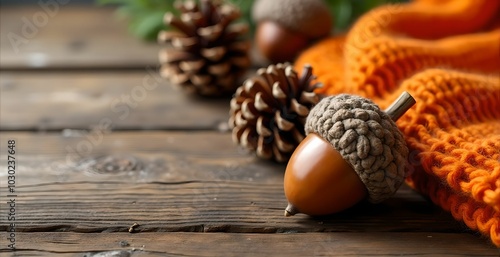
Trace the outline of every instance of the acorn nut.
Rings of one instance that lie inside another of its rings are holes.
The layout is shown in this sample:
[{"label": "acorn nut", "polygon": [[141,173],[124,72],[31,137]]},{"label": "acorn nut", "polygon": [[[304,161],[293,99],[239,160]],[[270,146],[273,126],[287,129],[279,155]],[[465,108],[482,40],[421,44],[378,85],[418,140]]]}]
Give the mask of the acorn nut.
[{"label": "acorn nut", "polygon": [[297,213],[302,213],[310,215],[324,215],[336,213],[346,209],[365,199],[373,203],[381,202],[394,194],[404,181],[408,155],[409,151],[401,131],[397,128],[395,121],[405,113],[416,102],[409,93],[405,92],[384,112],[372,101],[358,96],[343,94],[322,99],[311,111],[306,120],[305,129],[307,136],[296,149],[287,165],[284,180],[284,188],[288,203],[285,212],[285,216],[291,216]]},{"label": "acorn nut", "polygon": [[332,19],[328,7],[323,0],[310,0],[306,1],[302,0],[256,0],[253,6],[252,13],[252,17],[257,26],[255,37],[256,44],[262,55],[274,63],[290,61],[302,50],[306,48],[311,41],[328,35],[332,28]]}]

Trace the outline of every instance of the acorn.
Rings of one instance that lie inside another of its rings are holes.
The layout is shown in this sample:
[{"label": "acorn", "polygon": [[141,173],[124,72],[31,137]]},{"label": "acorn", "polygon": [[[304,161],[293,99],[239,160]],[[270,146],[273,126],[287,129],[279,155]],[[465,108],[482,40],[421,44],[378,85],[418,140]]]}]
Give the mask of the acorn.
[{"label": "acorn", "polygon": [[369,99],[352,95],[344,94],[323,98],[311,111],[307,118],[305,126],[306,137],[295,150],[287,164],[284,180],[284,189],[288,204],[285,211],[285,216],[291,216],[300,213],[316,216],[336,213],[346,209],[365,199],[373,203],[378,203],[388,198],[394,194],[404,181],[408,155],[409,151],[402,133],[394,122],[416,103],[414,99],[409,93],[405,92],[384,112]]},{"label": "acorn", "polygon": [[332,17],[326,4],[323,0],[310,0],[306,1],[302,0],[255,0],[252,11],[252,17],[257,26],[255,37],[257,47],[263,56],[275,63],[281,62],[292,61],[297,54],[308,46],[311,41],[327,36],[330,32],[332,28]]}]

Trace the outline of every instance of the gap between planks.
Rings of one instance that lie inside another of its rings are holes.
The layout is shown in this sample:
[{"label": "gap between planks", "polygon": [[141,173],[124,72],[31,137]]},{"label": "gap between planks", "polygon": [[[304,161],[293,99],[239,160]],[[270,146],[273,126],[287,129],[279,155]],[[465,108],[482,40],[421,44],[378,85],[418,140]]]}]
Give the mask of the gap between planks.
[{"label": "gap between planks", "polygon": [[[284,166],[256,159],[250,154],[240,151],[232,142],[229,133],[148,131],[150,132],[114,132],[107,134],[89,155],[68,165],[62,170],[58,170],[59,164],[66,164],[67,147],[74,147],[86,137],[85,135],[63,135],[59,133],[2,133],[0,145],[6,145],[5,140],[12,138],[17,139],[18,176],[19,232],[126,232],[132,224],[138,223],[137,232],[169,232],[178,231],[246,233],[340,232],[389,233],[411,233],[415,232],[460,234],[467,231],[466,227],[407,187],[400,189],[394,197],[379,205],[361,204],[348,211],[332,216],[316,218],[300,215],[288,219],[283,217],[283,209],[286,204],[282,183]],[[124,170],[109,169],[97,170],[95,164],[104,161],[105,165],[107,156],[118,156],[112,165],[137,159],[142,165],[130,165]],[[8,224],[4,219],[0,223],[0,229],[5,230]],[[5,160],[6,149],[1,148],[0,157]],[[483,247],[488,245],[487,240],[479,241]],[[0,216],[6,216],[5,210],[1,210]]]},{"label": "gap between planks", "polygon": [[[172,256],[285,256],[386,256],[456,256],[460,257],[485,256],[499,256],[500,250],[490,246],[483,246],[479,239],[467,234],[431,233],[322,233],[292,234],[247,234],[213,233],[114,233],[85,234],[51,232],[45,233],[19,233],[17,255],[69,257],[79,256],[92,257],[100,257],[107,256],[111,257]],[[0,252],[8,253],[7,249],[2,249]]]},{"label": "gap between planks", "polygon": [[[66,136],[56,133],[2,133],[0,145],[6,145],[5,140],[16,139],[17,145],[19,202],[24,209],[20,214],[20,229],[27,231],[49,231],[59,230],[84,232],[125,231],[132,222],[140,222],[142,231],[213,231],[230,232],[357,231],[422,231],[459,232],[465,230],[465,226],[453,220],[449,214],[441,210],[407,187],[400,190],[394,197],[380,205],[361,205],[352,211],[317,220],[302,215],[289,219],[282,217],[286,202],[283,191],[283,176],[284,166],[256,159],[253,155],[239,150],[232,142],[229,133],[151,131],[147,132],[113,132],[104,136],[91,152],[83,156],[72,156],[67,149],[77,149],[80,142],[87,139],[86,135]],[[0,156],[5,159],[6,149],[1,148]]]},{"label": "gap between planks", "polygon": [[[415,196],[409,189],[401,190],[397,196],[379,205],[361,204],[347,211],[330,216],[314,218],[304,215],[288,218],[282,216],[286,202],[281,183],[262,183],[222,180],[218,181],[193,181],[181,183],[162,183],[62,182],[17,187],[18,195],[16,202],[21,209],[16,216],[18,232],[60,231],[87,232],[126,232],[133,223],[141,224],[135,230],[139,232],[175,232],[179,231],[204,232],[259,233],[325,232],[394,232],[398,231],[413,232],[464,232],[463,226],[452,220],[450,216]],[[7,229],[7,222],[1,222],[0,229]],[[6,215],[5,210],[1,210],[2,214]]]},{"label": "gap between planks", "polygon": [[0,72],[0,100],[2,107],[0,111],[0,130],[28,130],[49,131],[69,129],[81,129],[88,130],[101,128],[105,125],[114,130],[142,130],[161,129],[178,130],[182,129],[197,130],[228,130],[229,106],[229,98],[212,99],[190,96],[179,90],[175,89],[161,78],[153,69],[129,72],[106,72],[92,73],[70,72],[59,73],[47,72]]}]

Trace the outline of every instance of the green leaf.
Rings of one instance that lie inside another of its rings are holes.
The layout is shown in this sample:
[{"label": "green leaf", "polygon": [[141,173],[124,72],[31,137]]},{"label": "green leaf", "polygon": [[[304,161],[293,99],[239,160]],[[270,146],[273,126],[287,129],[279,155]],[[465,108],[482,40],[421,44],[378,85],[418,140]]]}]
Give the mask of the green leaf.
[{"label": "green leaf", "polygon": [[136,0],[97,0],[96,2],[101,5],[112,4],[134,4],[132,3]]},{"label": "green leaf", "polygon": [[[132,33],[137,36],[147,40],[156,40],[157,33],[162,29],[166,28],[162,21],[164,13],[168,11],[178,13],[173,7],[174,0],[96,0],[98,4],[103,5],[111,4],[120,6],[117,11],[120,15],[128,18],[129,22],[129,28]],[[409,0],[323,0],[327,3],[334,18],[334,25],[337,32],[347,30],[355,21],[358,17],[369,10],[386,3],[405,2]],[[255,26],[251,19],[251,12],[254,0],[225,0],[237,6],[241,9],[242,15],[241,21],[247,22],[250,26],[253,33]],[[268,1],[275,1],[273,0],[265,0]]]},{"label": "green leaf", "polygon": [[350,25],[353,11],[351,1],[347,0],[338,0],[333,7],[332,14],[334,17],[334,21],[335,19],[334,25],[337,30],[344,30],[346,27]]},{"label": "green leaf", "polygon": [[163,21],[164,12],[160,11],[152,12],[146,15],[137,17],[133,21],[130,25],[130,28],[135,35],[141,38],[149,40],[156,40],[157,35],[159,31],[165,28],[162,21]]}]

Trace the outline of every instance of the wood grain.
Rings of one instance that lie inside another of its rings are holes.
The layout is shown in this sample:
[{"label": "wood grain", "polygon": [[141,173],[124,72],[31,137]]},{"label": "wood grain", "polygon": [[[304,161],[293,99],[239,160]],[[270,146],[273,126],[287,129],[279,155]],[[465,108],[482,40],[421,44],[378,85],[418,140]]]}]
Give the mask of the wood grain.
[{"label": "wood grain", "polygon": [[114,8],[109,8],[94,6],[81,6],[59,5],[54,13],[50,14],[37,4],[32,6],[1,6],[0,11],[0,57],[0,68],[5,69],[53,69],[84,68],[89,69],[112,68],[140,68],[157,64],[159,46],[155,42],[147,43],[135,38],[127,32],[127,23],[123,20],[119,20],[114,14]]},{"label": "wood grain", "polygon": [[[348,211],[331,216],[314,218],[304,215],[288,218],[283,217],[284,208],[286,204],[281,183],[265,183],[224,180],[169,182],[90,182],[86,181],[41,183],[37,185],[22,186],[22,176],[20,176],[16,203],[21,207],[16,215],[17,232],[42,232],[53,231],[98,233],[107,232],[127,232],[130,226],[136,223],[141,225],[134,230],[140,232],[203,232],[260,233],[333,232],[464,232],[464,226],[452,220],[450,216],[418,198],[409,190],[402,190],[392,199],[379,205],[361,204]],[[5,231],[7,227],[6,221],[2,221],[0,228]],[[1,214],[6,216],[5,210],[1,210]]]},{"label": "wood grain", "polygon": [[[189,97],[159,80],[156,72],[158,45],[145,43],[127,33],[125,22],[116,20],[111,8],[59,6],[58,11],[30,34],[26,35],[26,23],[43,16],[45,11],[40,6],[18,7],[1,7],[0,12],[0,131],[0,159],[6,161],[6,140],[16,139],[16,233],[18,251],[12,253],[7,247],[5,232],[0,235],[0,256],[113,257],[166,256],[495,256],[500,253],[487,239],[478,235],[405,185],[390,199],[379,205],[361,203],[344,212],[324,217],[297,216],[289,218],[282,217],[286,203],[282,183],[285,166],[259,160],[233,144],[226,124],[230,99],[209,100]],[[0,231],[6,231],[9,226],[6,208],[0,208]],[[6,188],[7,172],[0,172],[0,192]],[[19,46],[12,41],[15,36],[25,37]],[[0,161],[0,170],[5,171],[7,162]],[[2,192],[0,202],[9,201]],[[9,132],[5,131],[37,131],[33,132]],[[133,223],[137,225],[128,233]]]},{"label": "wood grain", "polygon": [[125,72],[99,72],[95,73],[73,72],[0,72],[0,100],[2,108],[0,108],[0,130],[36,130],[91,129],[106,120],[111,120],[113,129],[117,130],[126,129],[179,129],[216,130],[221,126],[226,127],[229,109],[229,99],[206,99],[189,96],[183,92],[175,89],[159,77],[153,67],[144,70]]},{"label": "wood grain", "polygon": [[[2,133],[0,144],[5,145],[5,140],[16,139],[17,145],[19,203],[23,210],[19,212],[19,231],[124,232],[135,222],[142,224],[136,231],[147,232],[182,231],[212,232],[265,233],[320,232],[330,231],[341,232],[462,232],[466,230],[464,225],[453,220],[450,215],[435,207],[420,196],[406,187],[401,190],[391,199],[379,205],[361,204],[349,211],[328,217],[314,218],[303,215],[287,219],[283,218],[283,209],[286,204],[283,192],[282,178],[284,166],[256,160],[253,156],[240,151],[232,143],[229,135],[215,132],[116,132],[106,135],[93,151],[79,157],[70,157],[71,163],[65,163],[68,157],[67,147],[77,148],[79,142],[86,139],[86,135],[66,137],[57,133],[36,134],[26,133]],[[123,165],[128,168],[120,169],[120,164],[129,164],[134,157],[140,160],[141,165]],[[106,156],[117,156],[117,161],[106,163]],[[1,149],[0,158],[5,159],[6,149]],[[104,162],[103,169],[96,169],[97,164]],[[3,220],[0,229],[6,229],[7,223]]]},{"label": "wood grain", "polygon": [[[5,146],[8,139],[15,139],[18,150],[16,154],[19,162],[18,175],[23,186],[37,185],[41,183],[86,181],[91,182],[179,182],[196,180],[203,181],[226,180],[281,183],[285,166],[253,158],[254,156],[242,150],[233,143],[229,134],[212,131],[191,132],[173,131],[121,132],[103,133],[100,138],[96,132],[74,131],[58,133],[2,132],[0,138],[0,145]],[[116,167],[117,162],[108,161],[109,157],[113,160],[131,161],[137,163],[119,171]],[[109,163],[111,169],[94,169],[98,163]],[[0,158],[5,158],[7,148],[3,147],[0,150]],[[0,167],[5,167],[6,163],[0,161]],[[6,175],[0,172],[0,176]]]},{"label": "wood grain", "polygon": [[457,256],[461,257],[478,256],[499,256],[499,250],[489,246],[482,246],[479,238],[466,234],[432,233],[319,233],[279,234],[191,233],[111,233],[88,234],[52,232],[42,233],[19,233],[20,244],[16,255],[12,254],[7,256],[45,256],[68,257],[80,256],[93,257],[101,257],[184,256],[308,256],[316,257],[323,256]]}]

